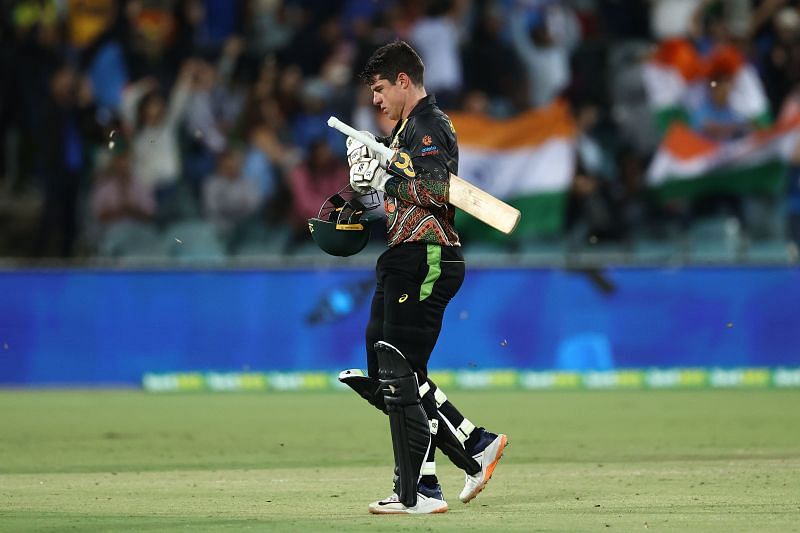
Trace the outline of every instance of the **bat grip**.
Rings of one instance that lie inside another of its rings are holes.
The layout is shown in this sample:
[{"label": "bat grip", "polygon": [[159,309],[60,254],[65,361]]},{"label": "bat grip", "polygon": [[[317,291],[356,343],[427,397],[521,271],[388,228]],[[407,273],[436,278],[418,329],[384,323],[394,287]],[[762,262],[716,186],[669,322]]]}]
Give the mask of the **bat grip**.
[{"label": "bat grip", "polygon": [[388,162],[394,155],[394,151],[390,148],[380,143],[370,136],[362,132],[357,130],[332,115],[327,122],[328,126],[332,127],[340,132],[357,140],[373,151],[382,154]]}]

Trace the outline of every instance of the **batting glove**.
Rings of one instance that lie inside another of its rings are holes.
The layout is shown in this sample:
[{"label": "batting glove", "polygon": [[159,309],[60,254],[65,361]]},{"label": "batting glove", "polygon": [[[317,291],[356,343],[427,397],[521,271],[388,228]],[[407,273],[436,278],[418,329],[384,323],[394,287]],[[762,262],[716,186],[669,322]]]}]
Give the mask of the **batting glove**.
[{"label": "batting glove", "polygon": [[371,189],[374,189],[381,192],[385,192],[385,186],[390,177],[386,170],[382,168],[378,159],[370,158],[360,158],[354,165],[350,167],[350,184],[357,192],[365,192]]},{"label": "batting glove", "polygon": [[[367,158],[377,159],[380,165],[384,167],[386,166],[385,158],[380,154],[370,149],[361,142],[352,137],[347,137],[346,144],[348,165],[351,167],[357,163],[360,159]],[[373,134],[367,131],[360,132],[363,133],[374,139],[376,138]]]}]

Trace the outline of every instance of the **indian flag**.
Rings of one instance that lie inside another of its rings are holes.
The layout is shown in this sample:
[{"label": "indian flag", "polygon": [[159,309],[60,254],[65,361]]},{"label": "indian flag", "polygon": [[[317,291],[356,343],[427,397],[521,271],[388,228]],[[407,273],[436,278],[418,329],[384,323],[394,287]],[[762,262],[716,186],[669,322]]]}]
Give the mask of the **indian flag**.
[{"label": "indian flag", "polygon": [[647,173],[647,182],[661,199],[696,196],[710,193],[773,194],[782,192],[786,175],[785,167],[800,140],[800,117],[796,117],[734,141],[716,142],[703,137],[681,123],[676,123],[671,126],[653,159]]},{"label": "indian flag", "polygon": [[686,121],[685,100],[689,87],[703,77],[704,64],[702,59],[691,42],[682,38],[673,38],[660,42],[652,56],[642,65],[642,77],[649,106],[653,110],[659,131],[665,131],[670,123],[676,120]]},{"label": "indian flag", "polygon": [[[522,237],[553,234],[562,230],[566,201],[566,195],[574,173],[576,129],[567,105],[561,101],[546,107],[528,111],[511,119],[499,120],[471,114],[453,113],[449,115],[458,135],[459,153],[459,176],[519,209],[524,214],[514,235]],[[472,238],[486,238],[503,236],[474,219],[461,215],[457,222],[458,230]]]},{"label": "indian flag", "polygon": [[643,81],[649,105],[654,112],[656,123],[660,131],[666,131],[673,121],[687,121],[687,112],[694,107],[703,96],[707,86],[720,76],[731,77],[732,89],[729,99],[729,106],[740,116],[762,126],[770,123],[769,105],[763,86],[757,73],[738,49],[730,45],[719,45],[706,57],[700,56],[691,42],[680,37],[663,41],[642,68]]}]

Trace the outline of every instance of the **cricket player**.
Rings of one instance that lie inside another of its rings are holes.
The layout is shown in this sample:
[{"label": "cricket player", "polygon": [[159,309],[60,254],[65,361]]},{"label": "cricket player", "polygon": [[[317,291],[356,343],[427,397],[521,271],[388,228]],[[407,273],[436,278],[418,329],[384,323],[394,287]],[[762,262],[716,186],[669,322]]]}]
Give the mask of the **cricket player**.
[{"label": "cricket player", "polygon": [[437,447],[466,474],[466,483],[458,499],[467,504],[487,485],[508,441],[506,435],[492,433],[466,419],[428,377],[428,362],[440,332],[445,309],[462,284],[466,270],[458,233],[454,226],[454,207],[448,204],[449,175],[458,171],[458,150],[456,132],[449,118],[437,107],[435,97],[427,94],[423,84],[424,65],[414,49],[405,42],[397,41],[379,48],[370,58],[359,78],[371,88],[375,105],[397,124],[389,137],[375,139],[396,151],[389,163],[353,137],[347,139],[351,186],[358,191],[376,190],[384,193],[389,249],[377,259],[377,283],[366,333],[368,377],[357,371],[343,371],[339,378],[389,416],[395,461],[395,494],[368,505],[371,514],[419,514],[447,512],[448,508],[436,475],[434,452]]}]

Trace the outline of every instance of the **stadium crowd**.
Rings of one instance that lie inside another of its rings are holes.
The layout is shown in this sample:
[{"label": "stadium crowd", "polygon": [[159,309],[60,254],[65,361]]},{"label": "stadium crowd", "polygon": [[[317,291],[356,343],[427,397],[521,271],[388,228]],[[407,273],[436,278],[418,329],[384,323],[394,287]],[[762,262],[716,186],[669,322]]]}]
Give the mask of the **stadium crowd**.
[{"label": "stadium crowd", "polygon": [[[714,141],[742,138],[800,109],[800,3],[796,0],[472,0],[0,0],[0,257],[255,256],[263,254],[302,254],[312,248],[306,224],[327,197],[348,183],[343,136],[325,125],[332,113],[362,129],[387,132],[392,126],[371,105],[371,93],[357,82],[358,70],[376,47],[398,38],[411,42],[426,64],[425,84],[443,108],[506,119],[561,99],[569,103],[577,130],[575,171],[564,208],[564,228],[556,235],[509,239],[505,249],[532,250],[546,242],[559,252],[566,247],[623,246],[644,242],[676,247],[706,234],[708,244],[735,239],[732,260],[766,242],[778,256],[796,257],[800,233],[800,166],[787,162],[778,194],[714,194],[661,201],[647,192],[646,172],[664,137],[668,120],[682,120],[697,133]],[[681,118],[657,112],[643,76],[644,65],[660,53],[685,50],[708,59],[710,87]],[[757,73],[767,112],[747,117],[730,104],[731,52],[743,58]]]}]

